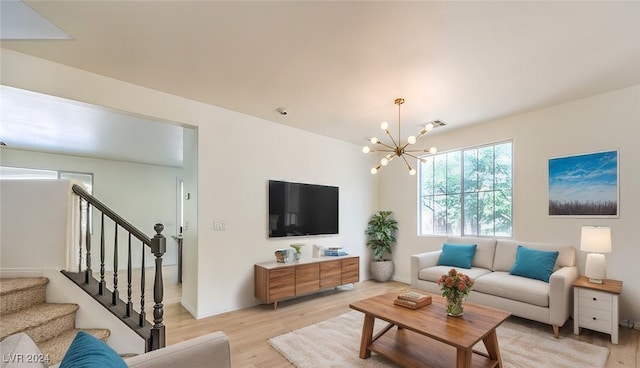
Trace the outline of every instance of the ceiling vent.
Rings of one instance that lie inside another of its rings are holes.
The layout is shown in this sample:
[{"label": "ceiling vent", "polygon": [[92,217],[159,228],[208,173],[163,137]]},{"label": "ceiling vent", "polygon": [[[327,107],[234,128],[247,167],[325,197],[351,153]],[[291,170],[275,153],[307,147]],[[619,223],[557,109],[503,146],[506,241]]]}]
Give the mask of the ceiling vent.
[{"label": "ceiling vent", "polygon": [[441,120],[435,120],[430,122],[433,124],[434,128],[442,127],[447,125],[447,123]]}]

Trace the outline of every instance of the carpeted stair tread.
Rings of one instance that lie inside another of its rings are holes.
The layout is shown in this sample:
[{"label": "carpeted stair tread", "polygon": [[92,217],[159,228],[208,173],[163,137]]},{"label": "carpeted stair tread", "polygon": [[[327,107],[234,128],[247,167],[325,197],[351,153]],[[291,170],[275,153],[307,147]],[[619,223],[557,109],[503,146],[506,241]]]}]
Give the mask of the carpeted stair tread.
[{"label": "carpeted stair tread", "polygon": [[9,293],[23,290],[39,286],[44,286],[49,282],[48,278],[42,277],[36,278],[4,278],[0,279],[0,296],[4,296]]},{"label": "carpeted stair tread", "polygon": [[41,342],[37,344],[43,354],[49,358],[48,365],[54,365],[60,363],[76,335],[80,330],[88,333],[105,342],[106,342],[110,335],[110,331],[107,329],[70,329],[72,330],[67,330],[55,337],[46,341]]},{"label": "carpeted stair tread", "polygon": [[46,286],[49,282],[48,278],[40,277],[38,278],[4,278],[0,279],[0,314],[12,313],[19,310],[27,308],[35,304],[44,303],[46,295]]},{"label": "carpeted stair tread", "polygon": [[7,336],[20,332],[26,332],[36,342],[47,340],[64,330],[74,328],[75,324],[75,313],[78,308],[77,304],[42,303],[16,312],[2,315],[2,322],[0,325],[0,341]]}]

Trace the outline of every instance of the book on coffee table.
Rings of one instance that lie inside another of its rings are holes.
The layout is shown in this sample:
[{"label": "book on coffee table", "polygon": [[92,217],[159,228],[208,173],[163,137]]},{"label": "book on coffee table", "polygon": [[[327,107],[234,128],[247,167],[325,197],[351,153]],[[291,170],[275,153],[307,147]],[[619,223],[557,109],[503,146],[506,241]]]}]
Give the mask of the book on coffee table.
[{"label": "book on coffee table", "polygon": [[402,294],[401,294],[394,300],[394,304],[397,305],[412,309],[416,309],[432,304],[432,297],[428,295],[421,294],[416,292],[407,292]]}]

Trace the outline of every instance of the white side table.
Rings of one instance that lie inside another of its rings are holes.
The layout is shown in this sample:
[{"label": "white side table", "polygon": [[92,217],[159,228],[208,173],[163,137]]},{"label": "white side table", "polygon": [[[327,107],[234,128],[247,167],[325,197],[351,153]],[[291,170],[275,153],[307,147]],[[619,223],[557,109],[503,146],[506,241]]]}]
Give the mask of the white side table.
[{"label": "white side table", "polygon": [[574,334],[579,335],[580,327],[610,334],[612,344],[618,344],[618,338],[619,330],[618,326],[619,316],[619,297],[622,287],[622,281],[608,279],[604,280],[602,284],[592,283],[585,276],[581,276],[573,283],[574,289]]}]

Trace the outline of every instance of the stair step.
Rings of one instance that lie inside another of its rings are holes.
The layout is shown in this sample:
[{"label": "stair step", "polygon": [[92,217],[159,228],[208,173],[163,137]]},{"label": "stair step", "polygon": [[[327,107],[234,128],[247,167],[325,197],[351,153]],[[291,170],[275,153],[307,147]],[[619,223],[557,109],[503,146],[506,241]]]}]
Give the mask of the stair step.
[{"label": "stair step", "polygon": [[2,322],[0,325],[0,340],[10,335],[21,332],[27,333],[36,343],[48,340],[65,330],[73,329],[75,326],[75,313],[78,308],[78,304],[71,304],[43,303],[11,313],[2,315]]},{"label": "stair step", "polygon": [[110,330],[106,329],[72,329],[63,332],[57,336],[45,341],[38,343],[38,346],[43,354],[49,358],[48,366],[54,365],[60,363],[76,335],[80,330],[88,333],[105,342],[106,342],[110,335]]},{"label": "stair step", "polygon": [[46,286],[49,282],[48,278],[41,277],[39,278],[6,278],[0,279],[0,314],[6,314],[30,307],[35,304],[45,303],[46,293]]}]

